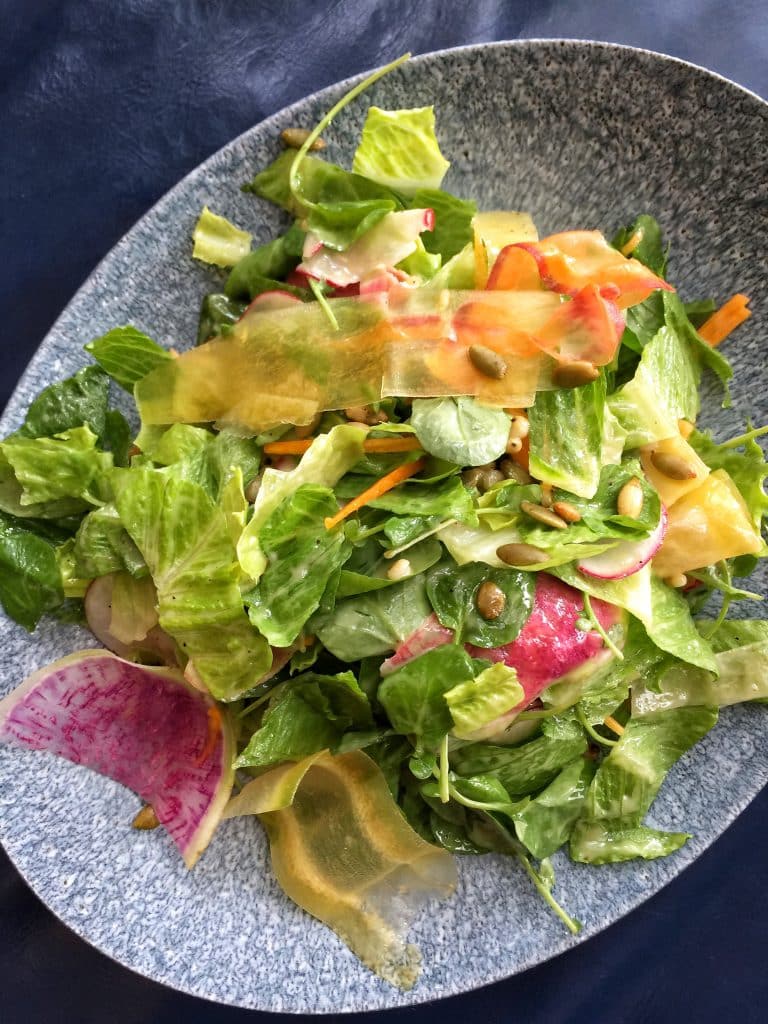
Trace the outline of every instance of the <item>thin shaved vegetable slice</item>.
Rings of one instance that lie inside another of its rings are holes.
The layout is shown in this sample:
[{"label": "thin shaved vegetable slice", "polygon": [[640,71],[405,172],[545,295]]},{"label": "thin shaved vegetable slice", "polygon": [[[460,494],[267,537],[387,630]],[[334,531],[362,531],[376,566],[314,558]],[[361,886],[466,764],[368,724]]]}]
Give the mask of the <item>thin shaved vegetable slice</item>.
[{"label": "thin shaved vegetable slice", "polygon": [[418,978],[421,958],[418,949],[404,939],[413,916],[427,899],[448,897],[455,889],[457,878],[454,860],[448,853],[425,842],[411,828],[393,800],[381,771],[364,753],[357,751],[343,755],[322,757],[306,771],[290,807],[261,815],[269,837],[274,871],[279,884],[294,902],[332,928],[356,955],[379,976],[405,990],[412,988]]},{"label": "thin shaved vegetable slice", "polygon": [[256,815],[284,809],[292,804],[299,787],[309,769],[321,759],[329,755],[329,750],[324,750],[309,756],[296,763],[290,762],[268,771],[246,784],[240,792],[230,800],[221,818],[226,819],[250,815]]}]

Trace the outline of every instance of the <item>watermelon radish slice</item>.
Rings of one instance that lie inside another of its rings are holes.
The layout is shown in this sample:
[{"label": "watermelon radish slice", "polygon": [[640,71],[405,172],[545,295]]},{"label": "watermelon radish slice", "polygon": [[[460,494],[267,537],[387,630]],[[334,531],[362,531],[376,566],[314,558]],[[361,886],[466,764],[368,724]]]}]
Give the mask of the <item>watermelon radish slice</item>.
[{"label": "watermelon radish slice", "polygon": [[660,517],[657,525],[648,537],[638,541],[624,541],[602,553],[583,560],[578,563],[578,569],[584,574],[595,578],[616,580],[625,578],[639,571],[651,560],[661,546],[667,529],[668,515],[665,507],[662,503]]},{"label": "watermelon radish slice", "polygon": [[35,672],[0,702],[0,741],[54,753],[76,764],[82,764],[134,790],[153,810],[191,868],[210,841],[231,793],[233,777],[234,740],[226,713],[208,696],[190,687],[176,670],[135,665],[103,650],[85,650],[69,655]]}]

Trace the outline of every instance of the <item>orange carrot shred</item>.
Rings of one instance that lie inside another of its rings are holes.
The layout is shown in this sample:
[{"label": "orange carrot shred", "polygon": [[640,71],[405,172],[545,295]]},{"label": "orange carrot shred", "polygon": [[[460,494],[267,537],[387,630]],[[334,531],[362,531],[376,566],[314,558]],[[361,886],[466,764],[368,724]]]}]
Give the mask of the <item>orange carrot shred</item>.
[{"label": "orange carrot shred", "polygon": [[604,724],[616,734],[620,736],[625,732],[625,728],[610,715],[605,717]]},{"label": "orange carrot shred", "polygon": [[[401,437],[397,438],[374,438],[363,441],[363,451],[377,453],[395,453],[419,450],[422,446],[416,437]],[[300,440],[291,440],[270,442],[265,445],[263,450],[266,455],[302,455],[307,451],[315,438],[308,438]]]},{"label": "orange carrot shred", "polygon": [[214,752],[219,735],[222,730],[222,720],[221,713],[217,705],[214,704],[208,708],[207,717],[207,722],[208,728],[206,740],[202,750],[196,761],[197,766],[202,765],[209,756]]},{"label": "orange carrot shred", "polygon": [[331,529],[370,502],[377,499],[403,481],[421,470],[426,460],[423,458],[403,464],[379,479],[375,483],[349,502],[333,516],[325,518],[324,524],[327,529]]},{"label": "orange carrot shred", "polygon": [[721,308],[711,315],[699,329],[698,334],[712,347],[718,345],[737,327],[751,316],[751,311],[747,308],[747,304],[750,300],[745,294],[736,293]]}]

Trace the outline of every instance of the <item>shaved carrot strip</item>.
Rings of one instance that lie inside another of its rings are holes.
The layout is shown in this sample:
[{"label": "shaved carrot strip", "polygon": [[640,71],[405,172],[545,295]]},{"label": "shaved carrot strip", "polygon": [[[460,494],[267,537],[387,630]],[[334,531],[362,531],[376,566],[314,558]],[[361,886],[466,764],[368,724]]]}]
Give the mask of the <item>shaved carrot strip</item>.
[{"label": "shaved carrot strip", "polygon": [[[399,438],[373,438],[363,442],[363,450],[372,453],[395,453],[419,450],[422,446],[416,437],[401,437]],[[263,450],[266,455],[302,455],[307,451],[315,438],[308,438],[300,440],[291,440],[270,442],[265,445]]]},{"label": "shaved carrot strip", "polygon": [[425,459],[421,458],[414,461],[403,464],[381,478],[355,498],[348,503],[334,516],[325,518],[324,523],[326,528],[330,529],[372,501],[377,499],[401,482],[420,471],[425,463]]},{"label": "shaved carrot strip", "polygon": [[615,733],[620,736],[624,733],[625,729],[621,724],[616,721],[611,715],[605,717],[604,724]]},{"label": "shaved carrot strip", "polygon": [[751,316],[751,311],[747,308],[747,304],[750,300],[746,295],[737,293],[728,300],[722,307],[709,317],[699,329],[698,333],[709,345],[713,347],[719,344],[737,327]]}]

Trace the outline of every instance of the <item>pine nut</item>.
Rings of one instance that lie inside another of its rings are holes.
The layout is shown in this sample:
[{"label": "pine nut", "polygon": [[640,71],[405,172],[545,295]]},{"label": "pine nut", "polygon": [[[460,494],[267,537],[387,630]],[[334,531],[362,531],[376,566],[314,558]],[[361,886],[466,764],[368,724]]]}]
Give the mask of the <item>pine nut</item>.
[{"label": "pine nut", "polygon": [[523,439],[515,437],[510,437],[507,442],[506,447],[507,454],[517,454],[523,449]]},{"label": "pine nut", "polygon": [[637,477],[633,477],[626,482],[620,490],[617,499],[617,510],[619,515],[635,519],[638,518],[642,510],[644,499],[643,489],[640,481]]},{"label": "pine nut", "polygon": [[410,575],[412,571],[411,564],[407,558],[400,558],[387,569],[387,578],[391,581],[398,581],[404,579]]},{"label": "pine nut", "polygon": [[568,523],[552,510],[552,509],[526,501],[522,501],[520,506],[521,510],[531,518],[553,528],[562,530],[567,529]]},{"label": "pine nut", "polygon": [[688,581],[686,574],[678,573],[665,578],[664,582],[671,587],[677,589],[685,587]]},{"label": "pine nut", "polygon": [[[283,143],[287,148],[300,149],[310,134],[310,130],[302,128],[290,127],[285,129],[281,132],[280,137]],[[325,148],[325,142],[320,138],[316,138],[309,148],[311,152]]]},{"label": "pine nut", "polygon": [[553,503],[553,488],[551,484],[547,483],[541,483],[541,505],[546,508],[551,508]]},{"label": "pine nut", "polygon": [[658,450],[651,453],[650,458],[652,464],[662,474],[670,479],[677,480],[690,480],[696,477],[696,470],[683,458],[675,454]]},{"label": "pine nut", "polygon": [[575,360],[559,364],[553,372],[553,381],[556,386],[562,388],[576,388],[592,382],[599,376],[599,372],[595,365],[585,360]]},{"label": "pine nut", "polygon": [[253,504],[255,501],[261,485],[261,477],[258,475],[251,479],[245,488],[244,495],[249,504]]},{"label": "pine nut", "polygon": [[530,425],[527,417],[519,415],[513,415],[511,419],[509,431],[509,438],[517,438],[524,439],[529,435]]},{"label": "pine nut", "polygon": [[568,523],[575,523],[581,520],[581,514],[577,508],[567,501],[558,501],[553,504],[552,508],[555,513]]}]

